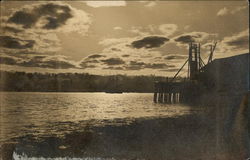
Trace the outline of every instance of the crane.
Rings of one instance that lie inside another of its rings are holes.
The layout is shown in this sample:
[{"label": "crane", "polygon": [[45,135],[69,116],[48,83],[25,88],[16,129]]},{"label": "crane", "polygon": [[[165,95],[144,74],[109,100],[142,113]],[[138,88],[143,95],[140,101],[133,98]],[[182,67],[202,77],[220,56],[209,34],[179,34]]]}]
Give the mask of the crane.
[{"label": "crane", "polygon": [[210,52],[210,53],[207,64],[211,62],[212,62],[213,54],[215,50],[217,43],[216,41],[214,44],[215,45],[211,45]]}]

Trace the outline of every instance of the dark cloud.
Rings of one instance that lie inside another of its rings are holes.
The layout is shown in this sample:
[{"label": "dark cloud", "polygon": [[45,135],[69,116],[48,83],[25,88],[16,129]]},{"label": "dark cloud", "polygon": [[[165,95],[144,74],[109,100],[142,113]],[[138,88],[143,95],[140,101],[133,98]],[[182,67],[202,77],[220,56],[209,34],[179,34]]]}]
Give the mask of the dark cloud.
[{"label": "dark cloud", "polygon": [[126,55],[122,55],[122,57],[130,57],[130,55],[124,54]]},{"label": "dark cloud", "polygon": [[88,62],[84,62],[84,61],[80,63],[80,65],[82,69],[91,68],[95,68],[96,66],[92,64],[88,64]]},{"label": "dark cloud", "polygon": [[8,32],[17,33],[23,32],[23,30],[12,27],[8,26],[4,27],[3,26],[3,30]]},{"label": "dark cloud", "polygon": [[24,28],[30,28],[32,27],[41,21],[43,22],[41,28],[46,29],[56,29],[61,26],[65,24],[68,19],[73,17],[71,11],[70,7],[66,5],[51,3],[47,3],[49,4],[43,4],[35,6],[31,9],[25,9],[17,11],[10,17],[9,16],[8,22],[10,23],[14,23],[20,25]]},{"label": "dark cloud", "polygon": [[97,66],[93,64],[95,64],[102,63],[98,60],[97,59],[102,57],[106,57],[105,55],[93,54],[95,55],[91,55],[81,61],[80,64],[79,64],[82,69],[91,68],[96,68]]},{"label": "dark cloud", "polygon": [[119,58],[110,58],[108,59],[103,60],[101,61],[108,65],[118,65],[123,64],[126,62]]},{"label": "dark cloud", "polygon": [[231,40],[225,41],[226,44],[230,46],[234,46],[238,48],[244,47],[249,45],[249,40],[248,36],[240,36],[242,37],[238,37],[236,38]]},{"label": "dark cloud", "polygon": [[36,67],[45,68],[60,69],[65,69],[76,68],[75,65],[74,65],[70,63],[65,61],[55,60],[39,61],[29,60],[31,61],[25,61],[21,63],[20,63],[17,65],[28,67]]},{"label": "dark cloud", "polygon": [[4,57],[0,56],[0,64],[14,65],[17,63],[16,59],[9,57]]},{"label": "dark cloud", "polygon": [[75,65],[74,65],[70,63],[65,61],[53,60],[47,60],[49,61],[45,61],[41,66],[42,67],[50,68],[59,69],[64,69],[75,68]]},{"label": "dark cloud", "polygon": [[148,36],[150,37],[146,37],[140,40],[135,41],[131,43],[132,47],[135,48],[139,49],[142,48],[154,48],[162,46],[166,41],[169,41],[169,39],[164,37],[154,36]]},{"label": "dark cloud", "polygon": [[163,58],[167,60],[180,59],[185,59],[186,57],[187,56],[175,55],[170,55]]},{"label": "dark cloud", "polygon": [[210,38],[214,38],[214,37],[218,35],[216,34],[212,34],[204,32],[189,32],[191,33],[186,33],[178,36],[175,38],[174,39],[175,41],[180,43],[185,44],[193,42],[200,41],[200,42],[205,40],[206,39],[210,37]]},{"label": "dark cloud", "polygon": [[184,35],[182,36],[181,36],[175,39],[176,42],[184,43],[188,43],[195,42],[195,37],[192,35]]},{"label": "dark cloud", "polygon": [[98,63],[101,62],[95,59],[91,60],[85,60],[86,63]]},{"label": "dark cloud", "polygon": [[0,64],[4,64],[21,66],[26,67],[35,67],[46,68],[59,69],[63,69],[76,68],[76,66],[70,62],[69,61],[57,59],[53,57],[54,58],[52,58],[48,56],[43,55],[39,55],[31,58],[21,58],[21,57],[17,59],[17,58],[12,57],[8,56],[0,56]]},{"label": "dark cloud", "polygon": [[155,57],[154,59],[159,60],[157,59],[162,59],[162,57]]},{"label": "dark cloud", "polygon": [[32,48],[34,46],[35,42],[34,40],[21,40],[21,39],[9,36],[0,36],[0,47],[3,47],[13,49],[23,49]]},{"label": "dark cloud", "polygon": [[121,51],[121,49],[115,48],[111,48],[112,51]]},{"label": "dark cloud", "polygon": [[143,62],[131,61],[130,60],[130,65],[139,65],[142,66],[147,64]]},{"label": "dark cloud", "polygon": [[106,67],[102,69],[116,70],[124,70],[124,68],[123,67],[119,67],[109,66],[110,67]]},{"label": "dark cloud", "polygon": [[98,58],[107,57],[105,55],[95,54],[91,55],[86,58],[92,59],[96,59]]},{"label": "dark cloud", "polygon": [[164,63],[151,63],[153,64],[149,64],[145,65],[145,68],[157,69],[161,69],[169,67],[168,66],[168,65]]},{"label": "dark cloud", "polygon": [[25,28],[29,28],[38,21],[40,15],[32,14],[34,13],[29,13],[26,11],[16,11],[8,20],[8,22],[22,25],[24,29]]},{"label": "dark cloud", "polygon": [[36,55],[38,56],[28,57],[24,57],[18,56],[18,59],[17,57],[13,57],[7,56],[9,57],[4,56],[0,57],[0,63],[3,64],[15,65],[19,66],[28,67],[35,67],[46,68],[59,69],[63,69],[76,68],[76,66],[69,61],[58,58],[42,55]]},{"label": "dark cloud", "polygon": [[150,63],[140,62],[134,61],[130,61],[130,62],[125,68],[128,70],[136,70],[147,69],[145,68],[150,69],[164,69],[170,67],[174,67],[169,65],[168,65],[164,63]]},{"label": "dark cloud", "polygon": [[39,55],[37,56],[32,57],[32,59],[36,60],[40,60],[46,58],[48,56]]},{"label": "dark cloud", "polygon": [[128,70],[139,70],[145,68],[146,64],[147,63],[142,62],[132,61],[130,61],[129,66],[128,64],[125,68]]}]

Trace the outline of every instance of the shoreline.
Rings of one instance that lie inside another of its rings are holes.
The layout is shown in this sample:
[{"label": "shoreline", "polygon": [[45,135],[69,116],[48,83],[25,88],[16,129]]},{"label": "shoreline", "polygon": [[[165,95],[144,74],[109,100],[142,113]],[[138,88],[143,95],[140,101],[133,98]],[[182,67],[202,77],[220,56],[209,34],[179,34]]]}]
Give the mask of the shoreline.
[{"label": "shoreline", "polygon": [[[239,148],[243,146],[234,145],[238,139],[232,139],[231,134],[231,129],[233,122],[238,117],[231,117],[230,112],[226,112],[233,106],[237,111],[238,105],[225,105],[219,104],[212,107],[204,107],[203,111],[191,114],[184,115],[176,117],[148,118],[141,118],[132,120],[131,123],[126,124],[122,123],[117,125],[113,123],[102,126],[98,126],[88,125],[83,128],[83,131],[74,131],[61,137],[51,136],[40,139],[36,139],[29,135],[23,137],[19,137],[17,144],[5,144],[1,146],[1,152],[4,153],[3,160],[8,160],[12,158],[13,154],[29,157],[58,158],[56,157],[75,158],[96,158],[103,159],[107,158],[121,160],[143,159],[148,160],[166,160],[177,160],[181,159],[188,160],[209,160],[213,159],[224,160],[232,160],[246,158],[244,153],[239,154]],[[228,118],[232,119],[232,122],[228,121]],[[225,115],[224,113],[230,114]]]},{"label": "shoreline", "polygon": [[[10,156],[14,152],[19,155],[25,154],[29,157],[45,157],[49,158],[62,157],[73,157],[77,158],[90,157],[99,157],[104,158],[111,157],[117,159],[154,159],[159,160],[164,159],[167,157],[177,158],[186,157],[190,159],[203,156],[202,152],[202,148],[206,148],[210,145],[216,144],[213,139],[211,142],[212,137],[216,135],[215,131],[216,131],[215,127],[210,120],[207,119],[200,115],[193,114],[195,115],[187,115],[175,118],[164,118],[144,119],[136,120],[129,124],[116,126],[114,125],[109,125],[98,127],[87,126],[84,132],[75,132],[68,134],[63,137],[48,137],[41,140],[37,141],[31,137],[22,137],[17,144],[9,144],[4,146],[3,149],[5,156]],[[209,154],[209,155],[214,155],[210,153],[215,152],[211,150]],[[8,153],[4,152],[8,149]],[[186,145],[190,146],[187,149]]]}]

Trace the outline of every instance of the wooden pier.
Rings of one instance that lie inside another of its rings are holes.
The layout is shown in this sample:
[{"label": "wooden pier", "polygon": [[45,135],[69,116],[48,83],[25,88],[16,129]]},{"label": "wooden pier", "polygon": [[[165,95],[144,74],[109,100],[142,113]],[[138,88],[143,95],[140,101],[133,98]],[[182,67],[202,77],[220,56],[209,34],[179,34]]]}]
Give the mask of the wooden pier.
[{"label": "wooden pier", "polygon": [[169,83],[165,82],[155,82],[154,100],[155,103],[178,103],[182,101],[183,95],[182,91],[183,85],[184,83],[173,82]]},{"label": "wooden pier", "polygon": [[[154,87],[155,88],[154,92],[153,101],[156,103],[192,103],[198,100],[200,95],[202,86],[200,82],[199,83],[200,73],[204,72],[203,71],[203,68],[205,65],[204,61],[201,59],[200,52],[200,44],[198,43],[190,43],[189,48],[189,57],[171,80],[170,81],[167,77],[167,81],[163,82],[155,82]],[[184,79],[184,81],[175,81],[175,79],[180,72],[184,67],[187,63],[188,64],[188,68],[187,79]],[[212,56],[216,46],[216,42],[215,45],[211,47],[211,51],[208,63],[212,63]]]},{"label": "wooden pier", "polygon": [[196,101],[197,100],[194,100],[199,98],[199,94],[201,90],[201,85],[194,82],[186,81],[182,81],[184,82],[155,82],[155,88],[153,100],[156,103],[166,103],[170,104],[181,103],[191,103]]}]

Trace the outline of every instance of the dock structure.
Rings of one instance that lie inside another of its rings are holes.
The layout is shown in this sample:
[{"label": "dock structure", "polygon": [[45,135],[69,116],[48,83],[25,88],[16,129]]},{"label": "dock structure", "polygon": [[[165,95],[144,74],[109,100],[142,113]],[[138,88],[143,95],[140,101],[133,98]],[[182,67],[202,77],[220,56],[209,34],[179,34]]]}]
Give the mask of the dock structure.
[{"label": "dock structure", "polygon": [[184,81],[180,82],[155,82],[155,86],[154,97],[153,99],[155,103],[166,103],[170,104],[181,103],[191,103],[195,98],[199,98],[199,94],[198,94],[201,89],[199,85],[199,84],[189,81]]},{"label": "dock structure", "polygon": [[[199,76],[202,71],[205,64],[201,58],[200,53],[200,44],[198,43],[190,43],[189,46],[189,56],[188,58],[172,79],[167,78],[167,80],[163,82],[156,81],[154,84],[154,92],[153,101],[156,103],[188,103],[193,101],[199,97],[200,86],[199,83]],[[187,63],[188,65],[188,69],[187,78],[182,81],[176,81],[176,78],[180,72],[184,67]],[[216,44],[215,42],[215,46],[211,46],[211,51],[209,59],[210,59],[208,63],[212,62],[212,56],[215,49]]]},{"label": "dock structure", "polygon": [[181,88],[184,87],[180,85],[184,85],[182,83],[174,82],[155,82],[155,83],[154,101],[156,103],[177,103],[181,101],[181,94],[182,96],[181,90],[182,92]]}]

